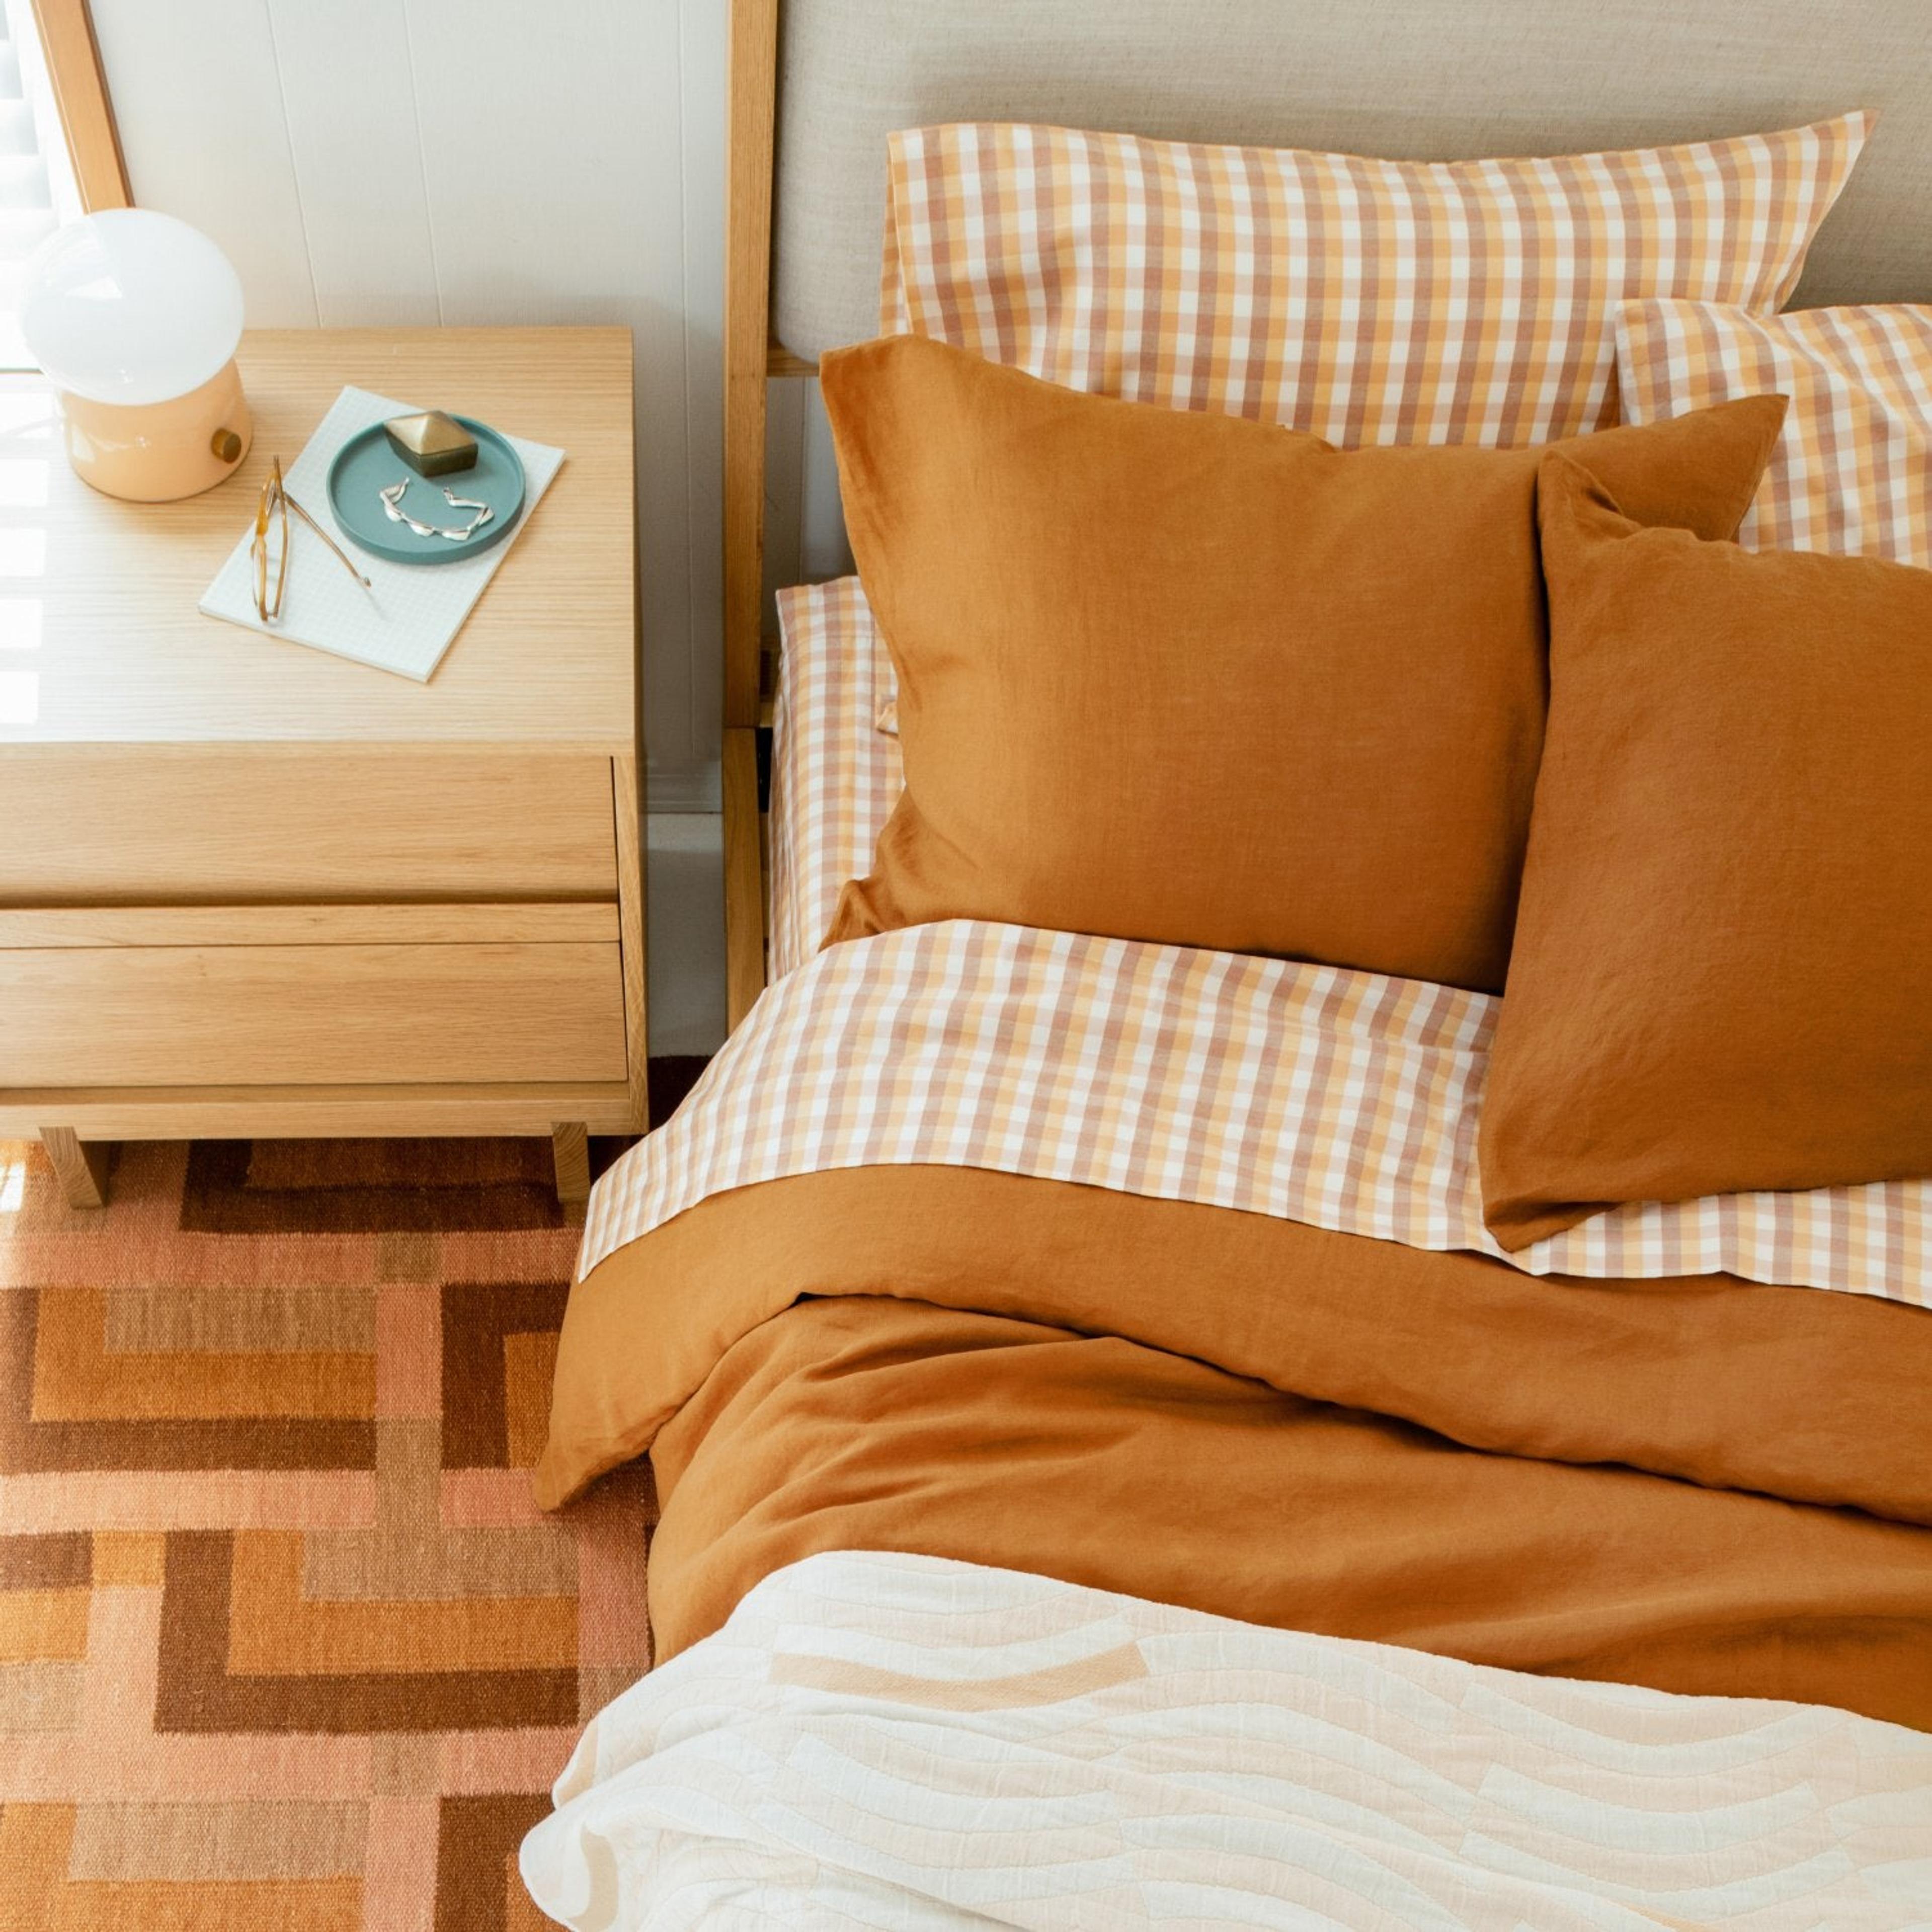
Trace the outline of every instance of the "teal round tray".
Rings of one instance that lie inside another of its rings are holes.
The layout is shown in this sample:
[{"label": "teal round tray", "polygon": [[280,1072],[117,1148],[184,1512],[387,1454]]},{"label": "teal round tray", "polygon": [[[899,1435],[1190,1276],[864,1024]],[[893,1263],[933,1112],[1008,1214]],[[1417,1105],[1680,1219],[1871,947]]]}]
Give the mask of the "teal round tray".
[{"label": "teal round tray", "polygon": [[[360,548],[384,560],[408,564],[431,565],[455,562],[485,550],[512,533],[524,505],[526,485],[524,467],[514,448],[500,434],[475,418],[454,417],[477,440],[478,461],[470,470],[428,478],[407,465],[391,446],[380,423],[362,430],[346,442],[332,462],[326,482],[331,508],[343,532]],[[488,502],[494,516],[474,537],[463,542],[418,536],[387,515],[380,492],[405,477],[410,481],[400,506],[422,523],[460,526],[474,513],[450,508],[441,493],[446,486],[459,496]]]}]

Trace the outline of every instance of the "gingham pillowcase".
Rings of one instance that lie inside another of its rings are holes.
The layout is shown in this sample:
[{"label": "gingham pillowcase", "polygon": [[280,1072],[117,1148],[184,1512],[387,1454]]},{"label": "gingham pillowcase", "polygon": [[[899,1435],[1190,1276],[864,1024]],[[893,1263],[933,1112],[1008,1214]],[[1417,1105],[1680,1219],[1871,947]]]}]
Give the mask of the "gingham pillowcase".
[{"label": "gingham pillowcase", "polygon": [[1034,126],[962,123],[892,134],[881,332],[930,335],[1076,388],[1283,422],[1346,446],[1394,442],[1539,443],[1616,422],[1613,318],[1620,301],[1650,294],[1695,298],[1774,314],[1796,286],[1810,240],[1845,183],[1874,118],[1862,111],[1802,129],[1664,148],[1559,158],[1430,164],[1172,142]]},{"label": "gingham pillowcase", "polygon": [[1932,307],[1895,305],[1797,311],[1772,319],[1754,316],[1735,308],[1687,301],[1648,300],[1623,305],[1616,332],[1622,407],[1627,420],[1646,423],[1736,397],[1777,390],[1792,398],[1784,430],[1738,540],[1752,548],[1792,548],[1873,555],[1932,568]]},{"label": "gingham pillowcase", "polygon": [[[812,956],[824,939],[844,883],[870,871],[878,837],[904,786],[896,718],[896,680],[888,655],[856,577],[781,591],[777,602],[783,646],[773,731],[770,807],[769,976],[776,981]],[[890,719],[892,734],[878,728]]]}]

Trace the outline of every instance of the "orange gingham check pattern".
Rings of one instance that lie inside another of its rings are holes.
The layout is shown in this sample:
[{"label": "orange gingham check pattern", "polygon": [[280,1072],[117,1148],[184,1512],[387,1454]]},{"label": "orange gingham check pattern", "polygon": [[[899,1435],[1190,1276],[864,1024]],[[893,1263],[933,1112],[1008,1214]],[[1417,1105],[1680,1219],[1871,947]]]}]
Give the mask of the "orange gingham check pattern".
[{"label": "orange gingham check pattern", "polygon": [[1429,164],[1158,141],[1043,127],[970,123],[898,131],[890,137],[889,204],[882,283],[881,332],[930,335],[1078,389],[1280,422],[1346,446],[1392,442],[1539,443],[1616,422],[1614,316],[1620,301],[1650,294],[1689,297],[1774,314],[1795,288],[1810,239],[1845,183],[1874,118],[1857,112],[1803,129],[1664,148],[1558,158]]},{"label": "orange gingham check pattern", "polygon": [[768,988],[676,1114],[604,1176],[590,1202],[580,1272],[712,1194],[784,1176],[873,1165],[934,1164],[984,1168],[1261,1213],[1424,1249],[1475,1250],[1536,1273],[1618,1277],[1716,1273],[1932,1304],[1932,1181],[1739,1196],[1618,1209],[1508,1258],[1484,1228],[1476,1161],[1476,1118],[1497,1000],[1472,992],[1330,968],[976,922],[954,921],[901,930],[824,950]]},{"label": "orange gingham check pattern", "polygon": [[1792,405],[1759,493],[1738,535],[1749,548],[1790,548],[1868,554],[1932,568],[1932,307],[1897,305],[1798,311],[1769,320],[1708,303],[1654,300],[1624,304],[1617,319],[1617,351],[1623,412],[1630,422],[1648,422],[1739,396],[1777,391],[1790,394]]},{"label": "orange gingham check pattern", "polygon": [[898,736],[877,728],[896,696],[896,674],[856,577],[782,591],[777,599],[783,649],[774,719],[771,770],[769,976],[776,980],[815,952],[830,924],[844,884],[870,871],[878,837],[904,786]]}]

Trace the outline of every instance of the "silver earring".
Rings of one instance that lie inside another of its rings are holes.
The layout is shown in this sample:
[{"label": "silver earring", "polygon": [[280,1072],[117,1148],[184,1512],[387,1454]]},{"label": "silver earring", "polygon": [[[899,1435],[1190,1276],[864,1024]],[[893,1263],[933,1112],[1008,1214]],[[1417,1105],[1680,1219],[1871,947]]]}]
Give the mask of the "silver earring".
[{"label": "silver earring", "polygon": [[468,524],[460,526],[442,526],[422,522],[402,509],[401,501],[411,480],[406,477],[379,491],[388,518],[403,524],[418,536],[442,538],[455,543],[466,542],[494,518],[492,506],[479,500],[460,498],[446,486],[441,492],[452,508],[470,510],[476,513]]}]

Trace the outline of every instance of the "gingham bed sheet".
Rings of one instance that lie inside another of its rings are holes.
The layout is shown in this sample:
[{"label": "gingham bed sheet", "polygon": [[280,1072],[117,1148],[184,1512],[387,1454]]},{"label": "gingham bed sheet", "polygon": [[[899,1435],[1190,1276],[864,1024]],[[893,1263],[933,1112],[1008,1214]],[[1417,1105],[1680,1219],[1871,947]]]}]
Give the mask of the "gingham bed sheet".
[{"label": "gingham bed sheet", "polygon": [[897,686],[890,658],[856,576],[780,592],[778,601],[783,650],[774,722],[771,775],[768,975],[776,980],[812,957],[829,927],[842,886],[870,871],[877,838],[904,785],[897,735],[879,728],[882,716],[890,723]]},{"label": "gingham bed sheet", "polygon": [[1725,1272],[1750,1279],[1932,1304],[1931,1182],[1916,1181],[1623,1207],[1509,1256],[1483,1226],[1475,1126],[1498,1000],[1476,993],[1332,968],[976,922],[955,921],[907,928],[824,950],[769,988],[676,1115],[609,1171],[592,1198],[580,1271],[712,1195],[777,1178],[872,1165],[934,1164],[983,1168],[1260,1213],[1426,1250],[1468,1250],[1531,1272],[1616,1279]]}]

